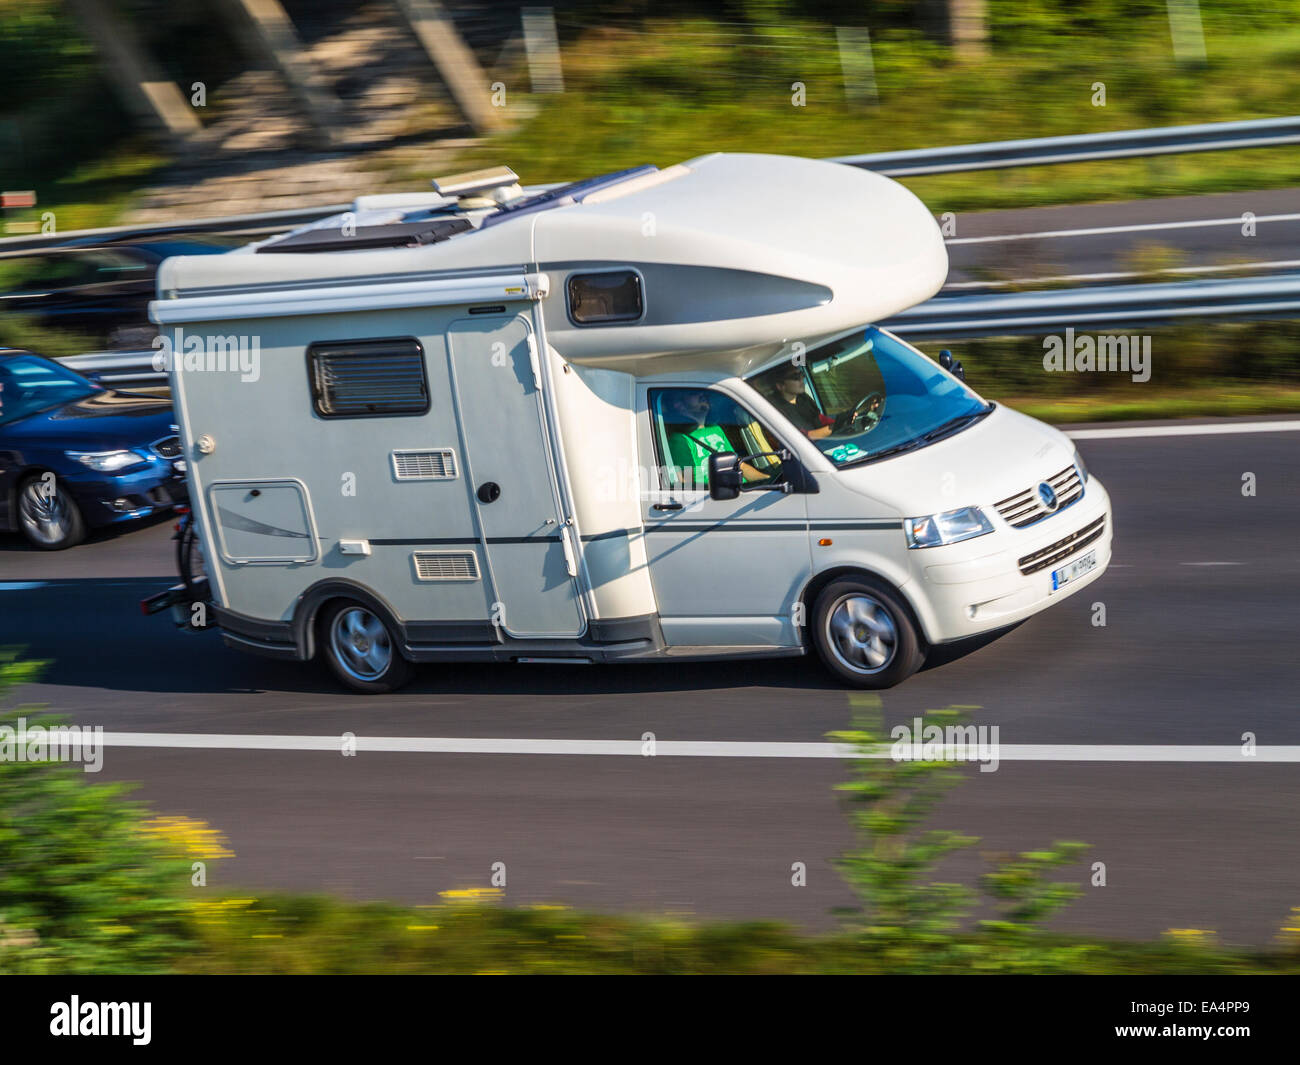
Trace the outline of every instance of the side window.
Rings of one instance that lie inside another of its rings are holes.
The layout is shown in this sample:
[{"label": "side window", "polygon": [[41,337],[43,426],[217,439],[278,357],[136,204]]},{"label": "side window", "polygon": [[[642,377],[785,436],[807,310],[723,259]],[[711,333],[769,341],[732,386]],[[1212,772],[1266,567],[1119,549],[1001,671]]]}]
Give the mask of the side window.
[{"label": "side window", "polygon": [[429,411],[430,401],[423,348],[415,338],[385,339],[314,343],[307,350],[307,365],[314,409],[318,415],[330,418],[417,415]]},{"label": "side window", "polygon": [[623,270],[571,275],[567,283],[568,314],[576,325],[591,325],[635,322],[643,316],[644,304],[640,275],[631,270]]},{"label": "side window", "polygon": [[770,454],[780,449],[781,443],[755,416],[729,397],[713,389],[679,388],[650,389],[648,398],[651,424],[659,467],[659,482],[662,487],[689,490],[708,490],[708,458],[712,453],[733,452],[743,458],[742,469],[747,484],[778,483],[782,475],[781,462]]}]

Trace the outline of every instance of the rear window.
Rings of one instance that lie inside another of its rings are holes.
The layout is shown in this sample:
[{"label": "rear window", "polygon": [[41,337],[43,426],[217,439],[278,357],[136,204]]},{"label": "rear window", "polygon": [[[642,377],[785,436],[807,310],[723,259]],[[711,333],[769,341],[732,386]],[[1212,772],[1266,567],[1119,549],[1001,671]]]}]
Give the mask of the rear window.
[{"label": "rear window", "polygon": [[643,295],[640,275],[631,270],[570,275],[567,285],[569,315],[575,324],[604,324],[635,321],[641,318],[643,311]]},{"label": "rear window", "polygon": [[315,343],[308,348],[308,364],[314,409],[323,418],[417,415],[429,411],[430,401],[423,348],[415,338]]}]

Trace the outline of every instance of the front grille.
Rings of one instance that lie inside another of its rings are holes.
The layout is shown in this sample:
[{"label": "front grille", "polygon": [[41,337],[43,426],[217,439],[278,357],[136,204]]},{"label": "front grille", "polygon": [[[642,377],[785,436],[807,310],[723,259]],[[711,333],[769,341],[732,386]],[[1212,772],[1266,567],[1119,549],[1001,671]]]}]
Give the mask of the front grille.
[{"label": "front grille", "polygon": [[159,440],[151,445],[151,449],[158,456],[169,460],[177,458],[182,454],[182,447],[178,436],[170,436]]},{"label": "front grille", "polygon": [[1022,574],[1028,575],[1045,569],[1066,558],[1099,539],[1105,531],[1105,516],[1103,515],[1071,535],[1019,559],[1018,563]]},{"label": "front grille", "polygon": [[454,453],[450,448],[424,451],[408,450],[391,452],[395,478],[399,480],[424,479],[452,479],[456,477],[456,466]]},{"label": "front grille", "polygon": [[1081,499],[1085,491],[1077,469],[1073,464],[1046,479],[1056,494],[1057,506],[1049,511],[1038,497],[1038,484],[994,504],[995,508],[1004,520],[1014,528],[1023,528],[1034,524],[1066,508]]},{"label": "front grille", "polygon": [[438,551],[436,552],[414,552],[413,557],[417,579],[424,581],[463,580],[479,580],[479,573],[476,556],[473,552],[463,551]]}]

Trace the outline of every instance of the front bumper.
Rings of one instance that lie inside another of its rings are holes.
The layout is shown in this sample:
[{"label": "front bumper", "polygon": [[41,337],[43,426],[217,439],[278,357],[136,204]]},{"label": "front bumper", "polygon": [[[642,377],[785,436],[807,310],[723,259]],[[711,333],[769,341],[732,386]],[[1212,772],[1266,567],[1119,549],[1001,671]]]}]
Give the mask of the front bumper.
[{"label": "front bumper", "polygon": [[[913,573],[907,589],[931,644],[961,639],[1016,623],[1084,589],[1101,577],[1110,563],[1113,527],[1109,497],[1101,483],[1093,476],[1081,501],[1027,529],[1017,530],[999,521],[993,534],[938,549],[910,551]],[[1052,573],[1095,550],[1097,563],[1089,572],[1054,590]]]},{"label": "front bumper", "polygon": [[126,471],[116,475],[108,475],[87,470],[84,476],[79,473],[64,478],[89,526],[94,527],[141,518],[157,512],[169,512],[174,504],[186,502],[188,498],[188,486],[185,478],[169,460],[155,459],[142,469]]}]

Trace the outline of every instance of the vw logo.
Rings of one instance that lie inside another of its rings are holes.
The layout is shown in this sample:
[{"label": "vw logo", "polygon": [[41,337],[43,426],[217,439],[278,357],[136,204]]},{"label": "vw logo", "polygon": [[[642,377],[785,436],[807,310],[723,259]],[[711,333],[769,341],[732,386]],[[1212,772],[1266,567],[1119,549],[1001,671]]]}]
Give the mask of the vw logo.
[{"label": "vw logo", "polygon": [[1040,500],[1045,509],[1050,513],[1055,511],[1058,507],[1058,498],[1052,486],[1046,482],[1041,482],[1037,489],[1037,493]]}]

